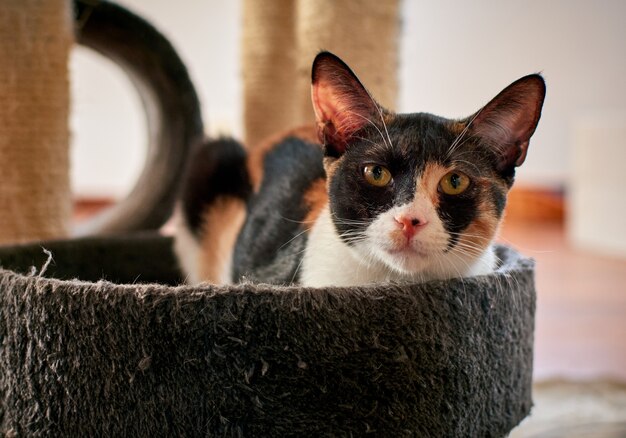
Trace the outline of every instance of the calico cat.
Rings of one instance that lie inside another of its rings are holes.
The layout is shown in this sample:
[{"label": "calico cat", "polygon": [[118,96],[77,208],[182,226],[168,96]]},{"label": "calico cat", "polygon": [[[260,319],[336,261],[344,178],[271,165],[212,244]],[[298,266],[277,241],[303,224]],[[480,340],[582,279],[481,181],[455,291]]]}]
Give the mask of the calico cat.
[{"label": "calico cat", "polygon": [[515,81],[475,114],[463,120],[452,120],[425,113],[397,114],[380,107],[346,64],[331,53],[323,52],[316,56],[312,68],[312,98],[317,127],[300,129],[281,135],[247,152],[240,144],[228,138],[209,142],[197,153],[189,169],[179,207],[176,251],[189,282],[208,281],[218,283],[249,281],[279,284],[298,283],[308,286],[346,286],[382,282],[417,282],[490,273],[498,264],[492,245],[505,205],[507,193],[514,181],[515,168],[524,162],[530,139],[539,121],[546,88],[541,76],[534,74]]}]

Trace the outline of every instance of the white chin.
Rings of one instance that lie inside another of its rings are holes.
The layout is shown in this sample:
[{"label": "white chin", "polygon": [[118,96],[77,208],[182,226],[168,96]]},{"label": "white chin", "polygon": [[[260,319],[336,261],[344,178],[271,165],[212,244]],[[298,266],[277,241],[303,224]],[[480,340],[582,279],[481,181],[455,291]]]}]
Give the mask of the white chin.
[{"label": "white chin", "polygon": [[384,250],[380,250],[375,252],[379,259],[387,266],[391,269],[405,275],[417,274],[425,271],[430,264],[428,256],[421,255],[412,251],[407,251],[392,253]]}]

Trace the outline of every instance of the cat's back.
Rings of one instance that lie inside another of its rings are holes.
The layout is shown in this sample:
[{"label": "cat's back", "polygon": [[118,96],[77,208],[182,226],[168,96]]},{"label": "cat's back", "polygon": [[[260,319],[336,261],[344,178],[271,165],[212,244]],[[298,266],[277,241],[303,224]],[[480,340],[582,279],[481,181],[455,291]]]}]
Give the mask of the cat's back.
[{"label": "cat's back", "polygon": [[251,151],[248,164],[249,172],[253,177],[255,189],[247,204],[246,219],[235,244],[232,269],[232,278],[235,282],[246,280],[273,283],[287,283],[297,280],[298,270],[309,232],[319,212],[327,202],[322,148],[307,131],[300,130],[286,135],[266,145]]}]

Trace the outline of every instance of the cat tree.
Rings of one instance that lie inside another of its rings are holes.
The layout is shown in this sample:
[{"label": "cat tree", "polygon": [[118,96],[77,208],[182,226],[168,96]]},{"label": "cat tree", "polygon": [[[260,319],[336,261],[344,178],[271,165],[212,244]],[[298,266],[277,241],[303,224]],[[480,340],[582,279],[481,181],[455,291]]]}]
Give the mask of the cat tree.
[{"label": "cat tree", "polygon": [[503,437],[527,415],[532,404],[531,393],[535,297],[532,262],[509,249],[499,246],[500,268],[489,276],[402,286],[388,285],[346,288],[308,288],[245,284],[237,287],[181,286],[169,240],[162,237],[139,236],[67,241],[45,244],[56,258],[48,265],[40,245],[0,250],[2,265],[13,270],[0,270],[0,434],[70,436],[361,436],[370,433],[388,436]]},{"label": "cat tree", "polygon": [[[284,435],[359,436],[370,433],[398,436],[504,436],[528,414],[532,404],[531,393],[535,296],[533,263],[505,246],[496,249],[502,265],[492,275],[411,285],[375,285],[367,287],[310,289],[293,285],[183,286],[173,253],[171,239],[154,234],[131,233],[0,247],[0,435],[7,436],[152,436],[280,436]],[[183,137],[183,154],[196,142],[200,119],[196,96],[184,67],[167,41],[145,21],[110,3],[77,1],[77,40],[115,58],[125,66],[154,105],[156,124],[169,112],[190,117],[152,126],[169,137],[161,147],[172,148]],[[163,191],[161,201],[149,205],[154,214],[145,224],[161,223],[171,205],[171,192]],[[15,132],[37,132],[30,120],[20,120]],[[379,89],[373,89],[386,105],[393,106],[389,96]],[[0,118],[10,117],[8,101],[3,103]],[[180,174],[180,161],[176,161],[168,176]],[[298,15],[307,16],[308,9],[298,2]],[[347,59],[361,71],[368,71],[349,55]],[[11,163],[0,162],[3,172],[11,172]],[[267,10],[270,18],[285,11]]]},{"label": "cat tree", "polygon": [[[69,234],[82,235],[115,233],[158,228],[170,217],[180,179],[189,151],[204,138],[198,99],[185,67],[169,42],[146,22],[131,14],[121,15],[113,5],[95,0],[76,0],[73,5],[68,0],[34,1],[3,3],[0,18],[0,62],[3,67],[0,85],[0,165],[0,243],[31,241],[63,237]],[[145,108],[148,125],[148,152],[144,168],[135,185],[127,197],[91,220],[72,229],[70,225],[72,202],[69,180],[69,133],[68,124],[69,102],[68,63],[70,48],[75,39],[78,43],[95,51],[110,59],[122,68],[135,86]],[[71,17],[74,13],[76,19],[75,26]]]}]

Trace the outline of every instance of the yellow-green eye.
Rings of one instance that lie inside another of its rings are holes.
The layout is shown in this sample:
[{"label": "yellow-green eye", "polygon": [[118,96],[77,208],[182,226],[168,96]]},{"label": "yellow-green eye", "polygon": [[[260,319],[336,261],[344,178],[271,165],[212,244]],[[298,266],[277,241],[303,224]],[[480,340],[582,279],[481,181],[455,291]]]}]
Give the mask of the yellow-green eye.
[{"label": "yellow-green eye", "polygon": [[458,195],[464,192],[468,187],[470,183],[469,177],[463,173],[459,171],[451,171],[444,176],[441,180],[439,184],[440,187],[443,192],[449,195]]},{"label": "yellow-green eye", "polygon": [[390,171],[386,168],[382,166],[378,165],[366,165],[363,171],[365,179],[368,183],[377,187],[383,187],[388,185],[391,181],[392,177]]}]

